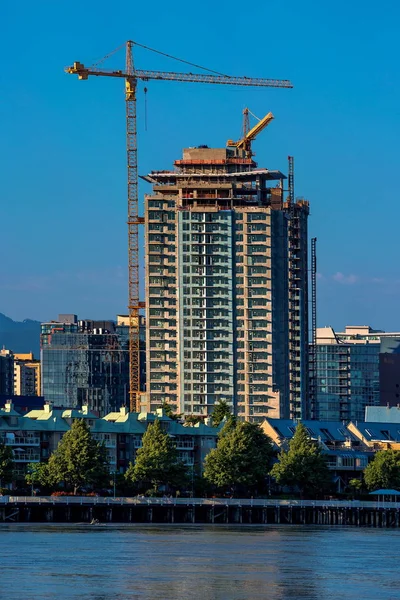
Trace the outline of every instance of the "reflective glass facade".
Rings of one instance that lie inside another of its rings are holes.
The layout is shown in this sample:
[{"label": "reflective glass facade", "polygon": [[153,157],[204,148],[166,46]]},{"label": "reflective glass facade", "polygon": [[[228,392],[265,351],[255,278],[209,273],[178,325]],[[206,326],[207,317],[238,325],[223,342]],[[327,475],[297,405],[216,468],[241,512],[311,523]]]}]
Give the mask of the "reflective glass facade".
[{"label": "reflective glass facade", "polygon": [[380,344],[353,344],[340,343],[336,344],[318,344],[316,348],[317,356],[316,401],[316,419],[323,420],[337,421],[341,420],[364,421],[365,406],[379,405],[379,362]]},{"label": "reflective glass facade", "polygon": [[129,333],[128,326],[109,324],[108,329],[96,327],[96,322],[81,321],[77,323],[42,323],[41,344],[42,386],[42,395],[55,406],[64,407],[80,407],[85,404],[92,410],[103,414],[117,409],[121,406],[129,404]]}]

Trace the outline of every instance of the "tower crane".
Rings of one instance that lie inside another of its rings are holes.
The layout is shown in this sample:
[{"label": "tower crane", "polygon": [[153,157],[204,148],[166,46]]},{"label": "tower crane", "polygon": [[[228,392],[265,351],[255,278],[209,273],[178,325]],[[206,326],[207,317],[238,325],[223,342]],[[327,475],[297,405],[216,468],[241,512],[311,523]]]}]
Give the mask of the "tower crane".
[{"label": "tower crane", "polygon": [[251,148],[251,143],[263,129],[267,127],[274,118],[273,114],[270,112],[264,117],[261,120],[256,117],[258,121],[254,127],[249,130],[249,113],[255,116],[247,107],[243,111],[244,118],[243,127],[243,138],[235,143],[232,139],[227,141],[227,147],[235,147],[239,149],[243,149],[245,151],[247,158],[251,158],[253,155]]},{"label": "tower crane", "polygon": [[138,81],[156,80],[213,84],[220,84],[236,86],[259,87],[290,88],[294,86],[287,80],[240,77],[233,77],[221,74],[201,74],[139,70],[135,68],[133,57],[133,45],[142,46],[134,41],[127,41],[125,45],[126,51],[126,59],[125,70],[111,70],[102,68],[98,66],[88,67],[79,62],[74,62],[72,66],[65,68],[65,73],[77,75],[79,80],[86,80],[91,76],[122,78],[125,82],[126,115],[128,195],[128,250],[129,288],[128,299],[129,321],[129,338],[130,410],[135,411],[140,409],[140,358],[139,321],[140,309],[145,307],[145,303],[139,301],[139,225],[144,224],[144,218],[138,215],[138,188],[137,143],[136,92]]}]

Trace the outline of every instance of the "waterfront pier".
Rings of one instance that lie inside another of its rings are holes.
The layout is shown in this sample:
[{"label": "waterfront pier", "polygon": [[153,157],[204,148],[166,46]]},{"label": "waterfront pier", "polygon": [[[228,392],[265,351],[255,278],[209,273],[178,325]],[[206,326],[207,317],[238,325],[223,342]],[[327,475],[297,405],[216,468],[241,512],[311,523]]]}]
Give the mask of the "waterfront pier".
[{"label": "waterfront pier", "polygon": [[321,525],[390,528],[398,528],[400,521],[400,503],[389,502],[307,501],[260,499],[151,498],[141,497],[128,498],[86,497],[40,497],[2,496],[0,500],[0,523],[107,523],[202,524],[226,524],[237,525],[244,524],[267,525],[289,524],[298,525]]}]

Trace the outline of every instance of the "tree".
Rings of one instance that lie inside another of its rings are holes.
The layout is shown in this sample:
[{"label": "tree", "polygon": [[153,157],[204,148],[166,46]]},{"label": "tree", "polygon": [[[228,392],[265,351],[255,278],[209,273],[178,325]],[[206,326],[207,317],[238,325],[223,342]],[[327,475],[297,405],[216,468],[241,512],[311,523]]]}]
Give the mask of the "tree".
[{"label": "tree", "polygon": [[27,484],[33,486],[36,484],[43,486],[47,486],[49,483],[49,472],[48,463],[29,463],[27,466],[27,472],[25,478]]},{"label": "tree", "polygon": [[0,442],[0,489],[3,484],[10,483],[12,480],[14,466],[13,453],[11,448]]},{"label": "tree", "polygon": [[81,486],[103,486],[109,478],[109,466],[105,447],[94,439],[85,420],[74,420],[71,429],[65,433],[57,448],[48,461],[48,480],[51,485],[63,482],[67,488],[72,488],[75,496]]},{"label": "tree", "polygon": [[192,427],[196,425],[197,423],[201,423],[202,422],[202,418],[201,416],[191,415],[185,415],[184,420],[185,424]]},{"label": "tree", "polygon": [[258,424],[247,422],[237,422],[232,418],[227,422],[219,433],[217,447],[209,452],[205,459],[204,466],[204,476],[206,480],[219,488],[229,488],[234,492],[238,486],[248,488],[263,485],[268,473],[273,454],[273,449],[271,441]]},{"label": "tree", "polygon": [[349,491],[354,498],[360,495],[362,491],[363,487],[363,483],[360,479],[354,478],[350,479],[348,485]]},{"label": "tree", "polygon": [[166,415],[166,416],[175,421],[179,420],[182,416],[183,415],[174,412],[172,406],[168,402],[164,401],[161,405],[161,409],[162,408]]},{"label": "tree", "polygon": [[211,415],[212,423],[214,427],[218,427],[220,425],[224,418],[229,418],[231,415],[231,408],[225,400],[220,400],[214,407],[213,411]]},{"label": "tree", "polygon": [[294,487],[299,488],[301,496],[305,493],[308,495],[315,495],[329,488],[331,480],[330,473],[320,447],[311,440],[304,425],[299,423],[296,428],[294,435],[289,444],[289,448],[286,452],[283,448],[278,457],[278,461],[271,470],[271,474],[279,485]]},{"label": "tree", "polygon": [[141,485],[152,486],[153,492],[157,494],[159,486],[166,485],[176,488],[185,484],[187,472],[186,466],[179,458],[176,448],[172,439],[161,427],[160,421],[156,419],[153,424],[149,425],[142,439],[142,447],[138,449],[135,464],[131,463],[126,473],[126,478],[135,483],[140,483]]},{"label": "tree", "polygon": [[391,449],[377,452],[373,460],[366,468],[364,472],[364,480],[369,490],[386,489],[395,489],[400,490],[400,451]]}]

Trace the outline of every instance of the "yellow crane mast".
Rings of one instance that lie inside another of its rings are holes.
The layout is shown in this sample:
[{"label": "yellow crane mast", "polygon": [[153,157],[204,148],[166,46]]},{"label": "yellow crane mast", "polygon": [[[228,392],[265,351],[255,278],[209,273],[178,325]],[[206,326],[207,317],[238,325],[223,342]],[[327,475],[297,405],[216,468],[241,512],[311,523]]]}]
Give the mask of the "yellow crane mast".
[{"label": "yellow crane mast", "polygon": [[129,40],[126,44],[126,63],[124,71],[103,69],[97,66],[87,67],[79,62],[74,62],[72,66],[65,68],[66,73],[77,75],[79,80],[86,80],[91,76],[95,76],[121,78],[125,80],[127,143],[128,197],[128,253],[129,287],[128,304],[129,318],[130,406],[131,411],[140,410],[140,362],[139,321],[140,309],[145,307],[145,303],[139,301],[139,239],[138,232],[139,225],[144,224],[144,218],[138,216],[138,184],[137,151],[136,96],[137,84],[139,80],[143,81],[156,80],[201,83],[230,85],[235,86],[289,88],[293,87],[290,81],[285,80],[239,77],[233,77],[220,74],[216,75],[139,70],[135,69],[133,58],[133,47],[136,43]]}]

